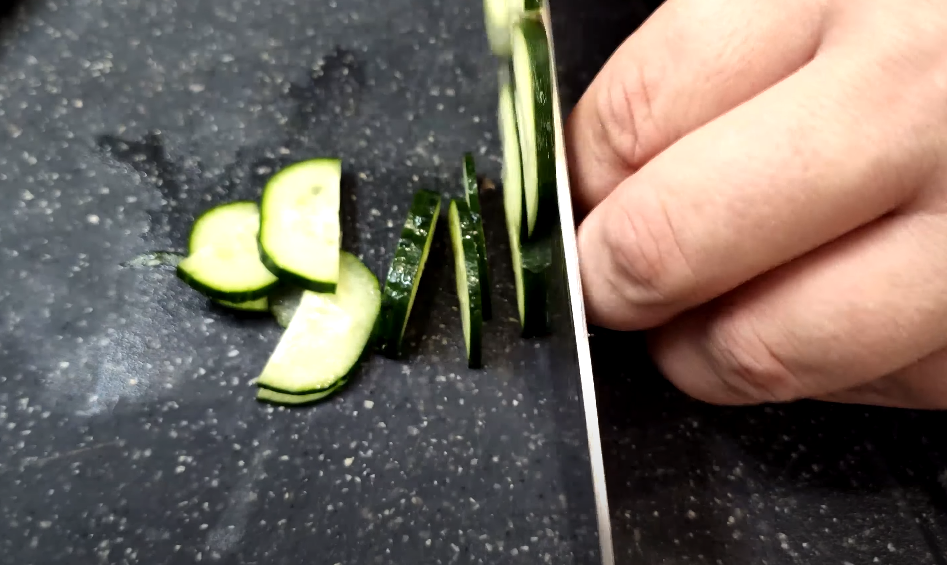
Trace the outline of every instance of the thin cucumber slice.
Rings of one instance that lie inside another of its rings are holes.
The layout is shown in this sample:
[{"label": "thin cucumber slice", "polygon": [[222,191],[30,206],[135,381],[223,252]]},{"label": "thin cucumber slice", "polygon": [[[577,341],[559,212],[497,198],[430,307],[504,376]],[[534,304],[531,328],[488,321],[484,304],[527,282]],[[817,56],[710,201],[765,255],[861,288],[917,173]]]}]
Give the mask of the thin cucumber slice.
[{"label": "thin cucumber slice", "polygon": [[524,207],[523,180],[522,163],[512,85],[510,79],[510,70],[508,64],[500,67],[499,78],[500,88],[499,93],[498,120],[503,152],[503,165],[502,176],[504,207],[508,230],[514,223],[516,228],[516,240],[517,244],[528,235],[525,230],[527,223],[523,221]]},{"label": "thin cucumber slice", "polygon": [[289,394],[264,388],[258,388],[257,396],[257,400],[275,404],[287,405],[294,406],[306,404],[322,400],[332,395],[344,387],[348,383],[348,378],[343,378],[333,386],[326,390],[318,392],[306,394]]},{"label": "thin cucumber slice", "polygon": [[527,232],[530,239],[539,228],[540,236],[554,223],[556,212],[556,184],[555,139],[553,122],[552,71],[548,40],[544,26],[540,20],[532,18],[522,18],[514,28],[512,37],[513,53],[512,58],[516,116],[518,124],[527,212]]},{"label": "thin cucumber slice", "polygon": [[257,381],[259,387],[290,394],[309,394],[328,390],[349,374],[359,361],[372,334],[380,308],[381,298],[378,281],[374,274],[352,254],[342,251],[340,255],[340,268],[338,284],[334,293],[304,292],[300,303],[289,325]]},{"label": "thin cucumber slice", "polygon": [[265,297],[277,286],[279,280],[261,263],[257,246],[257,238],[260,222],[260,213],[256,203],[240,201],[218,206],[206,212],[195,221],[191,234],[189,247],[190,255],[177,265],[177,275],[191,287],[212,299],[236,303],[248,302]]},{"label": "thin cucumber slice", "polygon": [[520,257],[521,273],[517,288],[517,302],[520,309],[521,333],[524,338],[541,336],[547,333],[549,327],[548,294],[549,275],[552,262],[552,243],[550,235],[539,239],[521,244],[520,251]]},{"label": "thin cucumber slice", "polygon": [[503,145],[503,187],[504,205],[517,300],[517,308],[523,337],[531,337],[542,334],[547,326],[547,274],[551,259],[551,249],[548,237],[539,238],[534,242],[525,242],[525,195],[522,188],[522,173],[512,90],[505,69],[501,69],[499,114],[500,132]]},{"label": "thin cucumber slice", "polygon": [[264,189],[261,206],[260,253],[263,262],[278,278],[301,288],[317,292],[334,292],[339,278],[339,251],[341,239],[340,214],[341,161],[337,159],[314,159],[295,164],[282,170],[271,178]]},{"label": "thin cucumber slice", "polygon": [[492,320],[492,306],[490,277],[485,237],[483,225],[483,217],[480,204],[479,189],[476,173],[475,163],[472,153],[464,153],[463,164],[463,181],[466,199],[477,230],[476,244],[478,248],[479,262],[479,269],[482,293],[483,320]]},{"label": "thin cucumber slice", "polygon": [[403,337],[425,265],[428,257],[441,207],[441,197],[439,193],[427,190],[420,190],[415,194],[404,225],[398,245],[387,276],[382,302],[382,312],[378,330],[382,352],[389,357],[400,357]]},{"label": "thin cucumber slice", "polygon": [[264,297],[259,299],[250,301],[237,303],[220,300],[215,300],[214,302],[224,307],[236,310],[251,312],[267,312],[269,309],[269,301],[267,297]]},{"label": "thin cucumber slice", "polygon": [[508,220],[507,225],[521,331],[522,337],[534,337],[546,333],[548,326],[547,296],[548,292],[548,275],[552,260],[551,243],[548,237],[541,238],[531,242],[521,243],[519,237],[519,222]]},{"label": "thin cucumber slice", "polygon": [[499,57],[506,58],[510,57],[512,53],[511,38],[511,30],[518,20],[522,17],[541,8],[542,0],[483,0],[484,20],[488,42],[492,53]]},{"label": "thin cucumber slice", "polygon": [[272,294],[269,298],[269,305],[270,311],[280,326],[284,328],[288,327],[301,301],[304,290],[296,287],[285,286]]},{"label": "thin cucumber slice", "polygon": [[512,7],[517,0],[483,0],[484,20],[488,42],[491,52],[500,57],[509,57],[512,52],[510,33],[512,27],[511,23]]},{"label": "thin cucumber slice", "polygon": [[478,368],[482,365],[481,342],[482,316],[482,303],[481,282],[479,272],[479,256],[476,242],[477,232],[473,217],[465,201],[454,199],[450,203],[449,214],[450,233],[455,265],[455,272],[458,298],[469,368]]}]

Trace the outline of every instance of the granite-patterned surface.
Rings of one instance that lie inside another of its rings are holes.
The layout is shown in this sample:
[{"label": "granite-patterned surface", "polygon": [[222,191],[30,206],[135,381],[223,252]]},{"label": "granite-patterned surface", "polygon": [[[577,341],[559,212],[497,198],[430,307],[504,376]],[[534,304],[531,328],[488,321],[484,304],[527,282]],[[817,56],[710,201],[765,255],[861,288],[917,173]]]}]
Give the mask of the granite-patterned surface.
[{"label": "granite-patterned surface", "polygon": [[385,0],[213,0],[181,1],[27,0],[2,24],[0,42],[0,225],[0,562],[26,564],[222,562],[235,564],[358,563],[595,563],[597,548],[581,412],[574,389],[551,374],[563,344],[518,340],[511,280],[497,198],[487,198],[491,263],[498,282],[495,318],[485,334],[486,371],[470,371],[465,365],[448,252],[439,242],[426,273],[412,328],[409,360],[397,362],[374,358],[344,394],[314,408],[287,410],[256,404],[251,384],[279,337],[277,325],[265,318],[241,317],[211,307],[166,270],[122,267],[137,254],[157,249],[181,249],[194,214],[223,199],[257,196],[264,179],[283,162],[328,154],[344,158],[345,247],[361,254],[375,274],[384,274],[411,192],[429,186],[460,196],[459,157],[472,149],[484,173],[499,173],[495,119],[496,63],[488,56],[478,1]]}]

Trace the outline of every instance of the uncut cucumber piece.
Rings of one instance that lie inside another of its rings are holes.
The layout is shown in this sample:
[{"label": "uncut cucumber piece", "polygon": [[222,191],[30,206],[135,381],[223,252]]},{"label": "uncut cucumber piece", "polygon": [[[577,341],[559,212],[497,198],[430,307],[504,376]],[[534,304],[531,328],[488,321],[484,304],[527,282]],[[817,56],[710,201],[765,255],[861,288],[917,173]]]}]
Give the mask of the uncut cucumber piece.
[{"label": "uncut cucumber piece", "polygon": [[556,219],[556,197],[555,135],[553,121],[552,71],[548,40],[544,25],[539,19],[523,18],[514,26],[512,36],[512,60],[516,117],[522,158],[524,192],[526,196],[527,232],[529,239],[539,230],[540,235],[545,234]]},{"label": "uncut cucumber piece", "polygon": [[267,312],[269,309],[269,301],[267,297],[264,297],[259,299],[251,301],[237,303],[219,300],[215,300],[214,302],[221,306],[232,309],[250,312]]},{"label": "uncut cucumber piece", "polygon": [[428,190],[421,190],[416,192],[408,212],[394,256],[387,275],[382,301],[382,313],[378,330],[382,353],[390,357],[400,357],[403,337],[429,253],[441,207],[441,197],[439,193]]},{"label": "uncut cucumber piece", "polygon": [[261,204],[261,224],[259,238],[260,255],[265,266],[283,281],[313,292],[334,292],[339,278],[339,252],[341,240],[340,205],[341,160],[325,158],[303,161],[282,169],[269,180],[263,192]]},{"label": "uncut cucumber piece", "polygon": [[292,405],[302,405],[318,401],[326,398],[337,392],[347,384],[348,378],[343,378],[333,386],[326,390],[318,392],[306,394],[289,394],[264,388],[258,388],[257,396],[257,400],[275,404]]},{"label": "uncut cucumber piece", "polygon": [[479,368],[482,364],[481,339],[482,319],[482,298],[478,250],[475,242],[477,235],[475,224],[468,206],[464,200],[452,199],[448,213],[451,241],[454,257],[457,292],[469,368]]},{"label": "uncut cucumber piece", "polygon": [[381,295],[377,278],[367,267],[352,254],[342,251],[340,255],[339,279],[334,293],[303,292],[299,306],[257,381],[259,387],[290,394],[309,394],[328,390],[348,375],[358,362],[372,334],[380,309]]},{"label": "uncut cucumber piece", "polygon": [[178,276],[187,284],[211,299],[235,303],[253,301],[267,296],[278,284],[278,279],[261,263],[257,245],[257,238],[260,222],[260,211],[255,202],[238,201],[214,207],[200,216],[193,225],[190,237],[188,257],[178,263],[176,270]]},{"label": "uncut cucumber piece", "polygon": [[492,303],[490,278],[485,237],[483,226],[483,217],[480,204],[479,186],[477,180],[474,157],[470,152],[464,154],[463,161],[463,181],[466,199],[477,230],[476,242],[478,249],[482,299],[483,320],[492,320]]}]

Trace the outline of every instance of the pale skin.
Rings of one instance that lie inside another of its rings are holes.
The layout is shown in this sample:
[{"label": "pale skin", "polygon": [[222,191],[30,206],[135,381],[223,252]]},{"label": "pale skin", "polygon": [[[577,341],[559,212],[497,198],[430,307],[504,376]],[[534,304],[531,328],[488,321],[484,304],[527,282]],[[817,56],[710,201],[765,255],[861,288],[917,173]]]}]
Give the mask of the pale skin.
[{"label": "pale skin", "polygon": [[614,330],[647,330],[653,358],[666,377],[687,394],[707,402],[730,405],[813,399],[914,408],[947,409],[947,2],[941,0],[669,0],[613,54],[567,120],[567,145],[576,207],[581,221],[577,238],[589,321]]}]

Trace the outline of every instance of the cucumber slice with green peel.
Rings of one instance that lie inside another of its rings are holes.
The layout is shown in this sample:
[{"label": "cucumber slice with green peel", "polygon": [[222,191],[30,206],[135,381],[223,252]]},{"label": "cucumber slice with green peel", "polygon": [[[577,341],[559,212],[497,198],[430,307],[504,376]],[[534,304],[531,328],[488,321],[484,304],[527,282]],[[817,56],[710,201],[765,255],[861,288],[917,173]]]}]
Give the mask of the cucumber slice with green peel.
[{"label": "cucumber slice with green peel", "polygon": [[548,326],[547,296],[548,292],[548,275],[552,260],[551,243],[547,237],[530,242],[521,243],[519,238],[520,222],[511,219],[508,214],[507,228],[511,252],[511,256],[521,333],[522,337],[534,337],[545,333]]},{"label": "cucumber slice with green peel", "polygon": [[511,23],[512,7],[516,0],[483,0],[484,21],[487,37],[491,52],[500,57],[509,57],[512,53],[510,33],[512,27]]},{"label": "cucumber slice with green peel", "polygon": [[284,328],[288,327],[301,301],[304,290],[296,287],[284,286],[273,293],[269,298],[269,309],[279,325]]},{"label": "cucumber slice with green peel", "polygon": [[261,224],[259,238],[259,252],[265,266],[282,280],[304,289],[316,292],[334,292],[339,278],[339,252],[341,239],[340,206],[341,161],[337,159],[314,159],[297,163],[283,169],[271,178],[264,189],[261,204]]},{"label": "cucumber slice with green peel", "polygon": [[476,174],[475,162],[472,153],[465,153],[463,160],[463,181],[466,199],[477,230],[476,244],[478,248],[480,282],[481,280],[483,320],[490,320],[492,316],[492,310],[491,287],[485,237],[483,226],[483,218],[480,203],[479,187]]},{"label": "cucumber slice with green peel", "polygon": [[381,304],[381,295],[377,278],[362,262],[352,254],[341,251],[338,282],[334,293],[304,292],[292,319],[257,381],[259,387],[290,394],[306,394],[327,391],[348,375],[357,364],[372,335]]},{"label": "cucumber slice with green peel", "polygon": [[386,280],[382,302],[382,313],[379,322],[378,335],[382,352],[389,357],[397,357],[402,354],[401,347],[404,334],[430,250],[441,207],[441,197],[439,193],[427,190],[420,190],[414,195]]},{"label": "cucumber slice with green peel", "polygon": [[294,406],[312,403],[327,398],[341,389],[347,384],[348,378],[343,378],[333,386],[326,390],[318,392],[306,394],[290,394],[276,391],[264,388],[258,388],[257,396],[257,400],[277,404]]},{"label": "cucumber slice with green peel", "polygon": [[513,29],[512,39],[513,53],[512,58],[515,105],[522,159],[524,190],[526,197],[527,221],[527,233],[530,238],[539,230],[540,235],[547,232],[555,214],[556,198],[555,136],[553,122],[552,71],[548,40],[544,25],[540,20],[532,18],[522,18]]},{"label": "cucumber slice with green peel", "polygon": [[527,222],[523,222],[524,206],[522,161],[517,126],[513,90],[509,77],[510,73],[507,65],[500,68],[500,84],[498,114],[498,121],[503,153],[503,163],[502,176],[504,208],[508,229],[511,223],[515,223],[516,229],[516,243],[527,237],[526,229]]},{"label": "cucumber slice with green peel", "polygon": [[511,30],[519,19],[540,9],[542,5],[542,0],[483,0],[484,20],[488,42],[492,53],[499,57],[507,58],[512,54],[511,37]]},{"label": "cucumber slice with green peel", "polygon": [[521,244],[519,252],[520,256],[519,262],[521,266],[517,289],[517,302],[520,309],[521,335],[526,338],[540,336],[548,333],[549,323],[548,300],[548,289],[550,269],[552,264],[552,243],[550,237],[545,237]]},{"label": "cucumber slice with green peel", "polygon": [[462,171],[465,199],[470,209],[471,213],[478,214],[482,214],[480,202],[479,188],[476,173],[476,167],[474,158],[471,152],[466,152],[463,156]]},{"label": "cucumber slice with green peel", "polygon": [[231,309],[249,312],[267,312],[269,309],[269,301],[267,297],[265,297],[251,301],[237,303],[219,300],[213,301],[219,305]]},{"label": "cucumber slice with green peel", "polygon": [[478,368],[482,365],[481,342],[482,316],[482,295],[479,271],[479,256],[476,242],[477,232],[475,222],[466,201],[455,199],[450,204],[449,215],[450,236],[454,257],[457,292],[469,368]]},{"label": "cucumber slice with green peel", "polygon": [[178,276],[191,287],[212,299],[236,303],[252,301],[265,297],[278,285],[278,279],[261,263],[257,245],[257,239],[260,222],[260,211],[255,203],[240,201],[217,206],[201,215],[195,222],[192,228],[189,247],[190,255],[177,264],[176,271]]},{"label": "cucumber slice with green peel", "polygon": [[532,242],[525,242],[526,208],[522,180],[522,172],[512,88],[506,79],[505,69],[501,69],[499,116],[500,132],[503,148],[503,193],[506,224],[509,241],[522,337],[532,337],[543,334],[547,325],[547,275],[552,256],[549,237],[541,237]]}]

